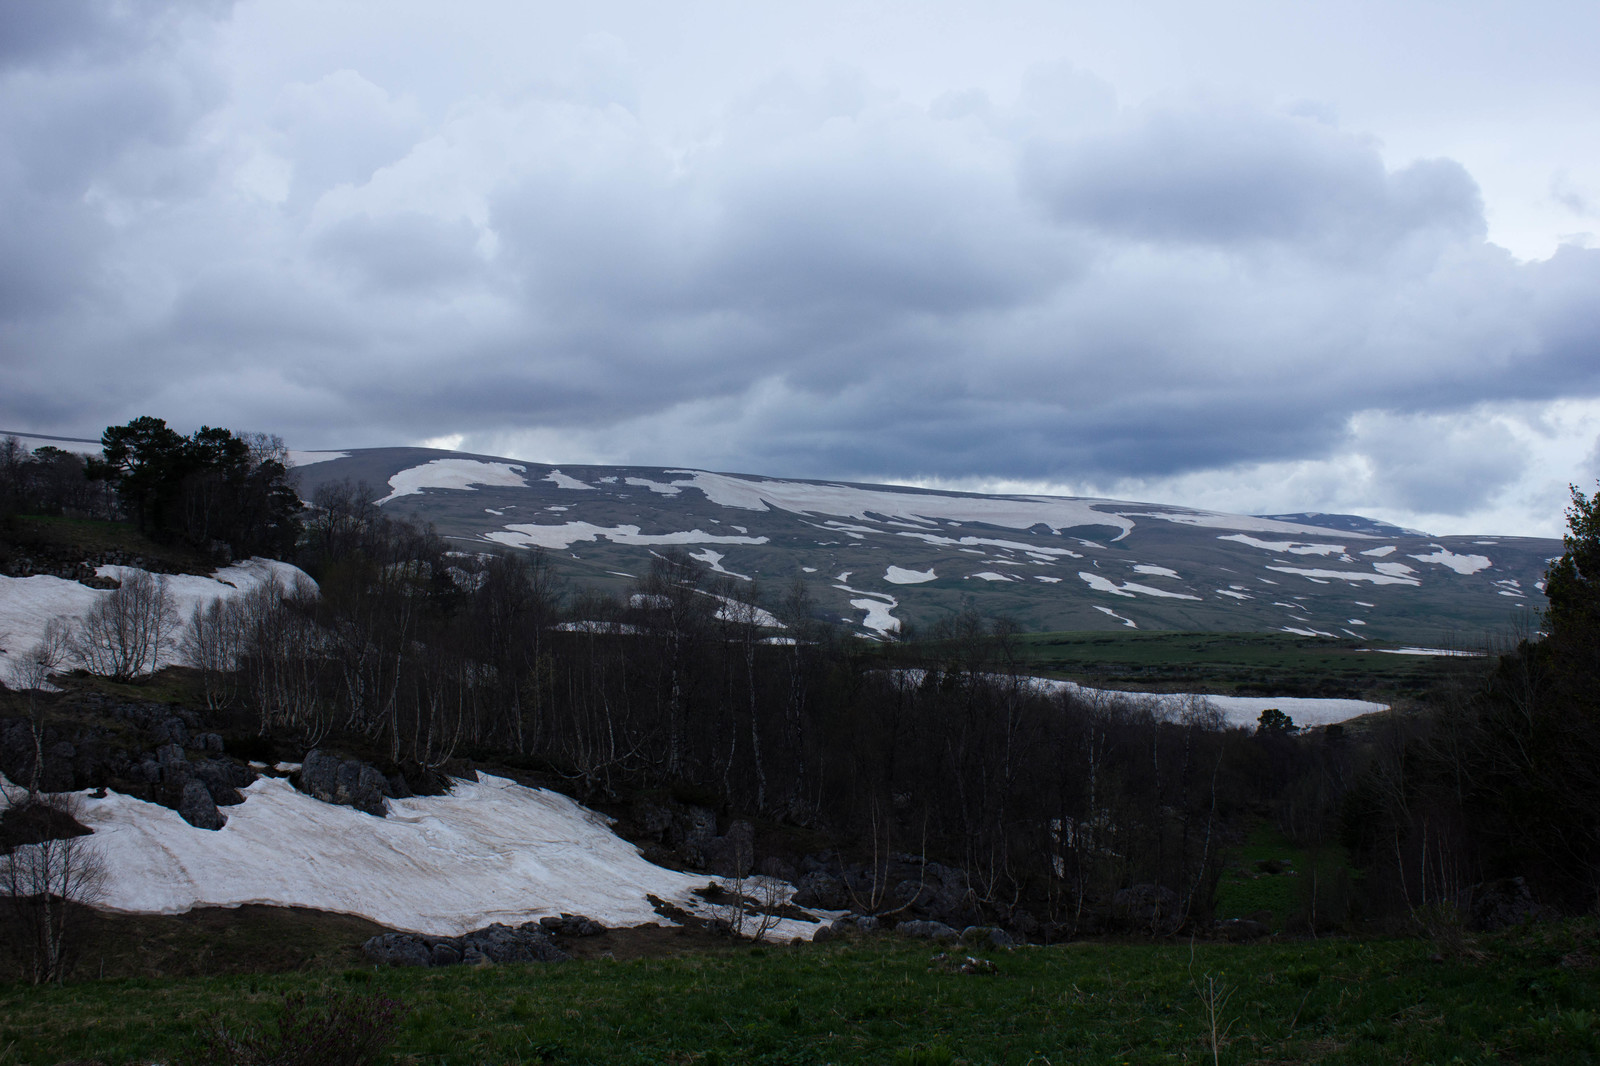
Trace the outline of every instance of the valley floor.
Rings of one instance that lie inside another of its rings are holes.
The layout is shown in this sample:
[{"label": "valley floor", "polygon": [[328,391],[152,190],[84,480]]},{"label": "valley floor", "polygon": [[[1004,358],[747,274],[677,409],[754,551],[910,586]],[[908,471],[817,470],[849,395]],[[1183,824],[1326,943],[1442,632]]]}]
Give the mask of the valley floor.
[{"label": "valley floor", "polygon": [[388,997],[404,1010],[385,1061],[410,1064],[591,1063],[1004,1063],[1008,1064],[1224,1062],[1276,1063],[1503,1062],[1567,1064],[1600,1061],[1600,930],[1592,919],[1525,927],[1476,938],[1280,941],[1247,945],[1083,942],[987,953],[993,973],[961,973],[962,957],[940,959],[936,947],[885,938],[821,944],[726,944],[719,950],[631,960],[599,957],[562,964],[439,970],[378,970],[349,966],[333,955],[308,960],[306,972],[78,981],[59,987],[0,986],[0,1061],[9,1066],[77,1061],[110,1064],[191,1061],[205,1034],[221,1024],[234,1031],[271,1031],[286,996],[305,994],[313,1004]]}]

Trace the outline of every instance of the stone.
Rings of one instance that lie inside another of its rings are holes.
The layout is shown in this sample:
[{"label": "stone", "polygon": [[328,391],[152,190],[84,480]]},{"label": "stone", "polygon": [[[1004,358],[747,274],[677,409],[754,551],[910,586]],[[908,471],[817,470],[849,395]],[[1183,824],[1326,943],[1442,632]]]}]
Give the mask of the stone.
[{"label": "stone", "polygon": [[818,869],[803,875],[796,884],[796,890],[793,900],[796,906],[836,910],[849,906],[847,889],[841,879],[823,870]]},{"label": "stone", "polygon": [[190,824],[198,828],[213,831],[220,830],[226,822],[205,786],[199,779],[191,778],[185,782],[177,810],[181,817]]},{"label": "stone", "polygon": [[1264,938],[1270,934],[1268,927],[1261,922],[1246,918],[1217,920],[1213,928],[1217,935],[1226,940],[1233,941],[1246,941]]},{"label": "stone", "polygon": [[899,922],[894,931],[899,935],[920,938],[957,940],[960,935],[957,930],[941,922],[921,920]]},{"label": "stone", "polygon": [[387,933],[370,938],[361,946],[364,956],[377,965],[402,966],[430,966],[433,962],[433,953],[421,939],[411,934]]},{"label": "stone", "polygon": [[972,925],[962,930],[960,938],[964,943],[985,942],[992,946],[1000,948],[1008,948],[1015,947],[1017,942],[1013,936],[1005,930],[995,926]]}]

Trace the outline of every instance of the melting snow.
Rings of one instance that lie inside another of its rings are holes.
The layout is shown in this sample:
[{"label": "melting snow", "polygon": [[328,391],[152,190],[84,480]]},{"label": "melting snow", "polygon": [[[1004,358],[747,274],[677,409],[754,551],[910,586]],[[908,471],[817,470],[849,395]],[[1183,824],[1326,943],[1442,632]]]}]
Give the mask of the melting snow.
[{"label": "melting snow", "polygon": [[933,568],[923,571],[911,570],[892,565],[887,568],[883,579],[892,584],[902,585],[923,583],[935,580],[936,576]]},{"label": "melting snow", "polygon": [[1184,593],[1179,593],[1130,582],[1125,582],[1120,586],[1100,575],[1087,572],[1079,572],[1078,576],[1087,583],[1096,591],[1107,592],[1115,595],[1132,597],[1137,594],[1161,598],[1168,598],[1198,601],[1200,597]]},{"label": "melting snow", "polygon": [[1391,545],[1381,547],[1367,550],[1360,553],[1361,555],[1379,558],[1385,557],[1395,552],[1397,548]]},{"label": "melting snow", "polygon": [[1096,610],[1109,616],[1121,622],[1126,626],[1130,628],[1138,628],[1134,621],[1118,614],[1111,608],[1101,605],[1095,605]]},{"label": "melting snow", "polygon": [[1097,509],[1090,501],[1061,497],[1031,496],[961,496],[918,490],[895,491],[846,485],[750,479],[701,471],[673,470],[690,476],[685,480],[674,480],[674,486],[700,489],[709,500],[722,506],[762,511],[773,508],[803,514],[818,514],[872,520],[872,515],[911,521],[938,519],[960,522],[973,522],[1024,530],[1043,524],[1055,530],[1091,525],[1119,527],[1119,540],[1135,527],[1127,517]]},{"label": "melting snow", "polygon": [[726,556],[709,548],[693,553],[689,553],[689,557],[705,564],[714,572],[748,581],[753,580],[750,576],[729,571],[722,567],[721,560]]},{"label": "melting snow", "polygon": [[[911,537],[937,546],[962,546],[963,550],[984,546],[1023,551],[1029,554],[1047,558],[1065,557],[1082,558],[1081,554],[1067,549],[1035,545],[1007,540],[966,536],[959,538],[954,538],[919,532],[899,532],[899,536]],[[974,554],[983,554],[975,550]]]},{"label": "melting snow", "polygon": [[1131,568],[1137,573],[1155,576],[1162,576],[1174,578],[1181,577],[1176,571],[1166,567],[1144,564],[1136,564]]},{"label": "melting snow", "polygon": [[1462,575],[1470,575],[1492,566],[1491,559],[1481,555],[1458,555],[1440,545],[1434,544],[1435,552],[1427,555],[1412,555],[1408,557],[1422,562],[1431,563],[1447,567]]},{"label": "melting snow", "polygon": [[1226,589],[1215,590],[1218,594],[1239,600],[1248,600],[1253,598],[1244,593]]},{"label": "melting snow", "polygon": [[484,534],[484,539],[511,547],[538,547],[564,549],[579,541],[595,541],[603,535],[615,543],[635,545],[732,544],[752,545],[767,543],[767,537],[723,536],[707,533],[700,530],[654,534],[642,533],[637,525],[620,525],[613,527],[601,527],[580,520],[557,525],[518,524]]},{"label": "melting snow", "polygon": [[374,502],[380,505],[401,497],[419,493],[428,488],[440,488],[458,490],[469,490],[476,486],[523,488],[528,485],[521,475],[525,468],[519,465],[463,459],[437,459],[416,467],[401,471],[389,479],[390,495]]},{"label": "melting snow", "polygon": [[1017,580],[1017,578],[991,571],[976,573],[977,574],[968,575],[968,579],[978,579],[990,582],[1009,582]]},{"label": "melting snow", "polygon": [[343,451],[315,451],[289,450],[288,455],[289,465],[294,468],[300,468],[322,462],[348,457],[350,453]]},{"label": "melting snow", "polygon": [[1417,579],[1380,573],[1373,573],[1299,568],[1273,565],[1265,568],[1272,571],[1299,575],[1310,578],[1321,578],[1351,581],[1368,581],[1376,585],[1397,584],[1418,586],[1422,583]]},{"label": "melting snow", "polygon": [[646,488],[655,493],[667,496],[678,496],[682,491],[678,486],[671,484],[656,482],[649,479],[636,477],[629,477],[624,480],[627,485]]},{"label": "melting snow", "polygon": [[[227,824],[217,832],[195,829],[169,809],[110,791],[102,799],[82,793],[80,820],[89,827],[110,874],[104,907],[113,911],[173,914],[201,906],[273,905],[301,907],[357,915],[396,929],[438,935],[462,933],[495,922],[515,924],[562,912],[583,913],[613,927],[662,922],[645,896],[652,894],[708,916],[714,910],[692,893],[709,879],[648,864],[636,848],[611,832],[605,818],[564,796],[484,774],[477,783],[458,781],[449,795],[389,801],[390,815],[382,819],[306,797],[281,778],[261,778],[244,790],[246,803],[226,808]],[[818,926],[790,919],[778,935],[809,937]]]},{"label": "melting snow", "polygon": [[[594,491],[594,486],[564,474],[557,468],[541,480],[551,482],[563,489]],[[601,482],[613,483],[617,480],[615,477],[601,478]]]},{"label": "melting snow", "polygon": [[1035,580],[1046,583],[1060,583],[1063,579],[1055,576],[1041,575],[1034,575]]},{"label": "melting snow", "polygon": [[1219,536],[1219,540],[1236,542],[1270,551],[1298,555],[1344,555],[1345,549],[1344,545],[1321,543],[1306,543],[1290,541],[1265,541],[1242,534]]},{"label": "melting snow", "polygon": [[[0,576],[0,664],[25,653],[42,638],[45,625],[52,619],[74,620],[82,617],[98,599],[109,594],[66,579],[43,575],[21,578]],[[287,563],[259,558],[216,570],[211,576],[167,575],[165,583],[184,626],[195,608],[212,600],[234,598],[268,581],[275,581],[287,589],[302,581],[314,585],[306,573]],[[120,580],[138,571],[128,567],[102,566],[95,573]],[[174,646],[161,656],[160,666],[178,662]]]},{"label": "melting snow", "polygon": [[1090,696],[1109,695],[1150,703],[1159,711],[1175,719],[1199,702],[1220,710],[1231,726],[1255,727],[1263,710],[1273,708],[1281,710],[1301,726],[1317,726],[1346,721],[1363,715],[1389,710],[1387,705],[1360,700],[1293,697],[1251,697],[1174,693],[1150,694],[1091,689],[1071,682],[1040,679],[1037,683],[1048,689],[1061,689]]}]

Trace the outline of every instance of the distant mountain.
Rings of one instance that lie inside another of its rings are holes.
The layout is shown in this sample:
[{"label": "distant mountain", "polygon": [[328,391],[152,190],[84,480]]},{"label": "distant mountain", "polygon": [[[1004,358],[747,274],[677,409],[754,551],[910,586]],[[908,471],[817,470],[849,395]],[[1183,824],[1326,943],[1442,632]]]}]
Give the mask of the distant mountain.
[{"label": "distant mountain", "polygon": [[1505,537],[1432,537],[1351,515],[1229,515],[1167,505],[1098,499],[965,493],[652,467],[549,466],[505,458],[414,448],[295,453],[302,494],[311,499],[320,485],[344,479],[367,482],[384,510],[431,525],[463,549],[541,549],[570,581],[623,594],[648,570],[653,554],[676,546],[771,608],[797,577],[805,582],[819,610],[869,636],[928,626],[969,606],[986,615],[1009,615],[1031,631],[1112,629],[1293,632],[1316,636],[1473,645],[1537,623],[1544,606],[1542,582],[1546,561],[1561,551],[1559,540]]}]

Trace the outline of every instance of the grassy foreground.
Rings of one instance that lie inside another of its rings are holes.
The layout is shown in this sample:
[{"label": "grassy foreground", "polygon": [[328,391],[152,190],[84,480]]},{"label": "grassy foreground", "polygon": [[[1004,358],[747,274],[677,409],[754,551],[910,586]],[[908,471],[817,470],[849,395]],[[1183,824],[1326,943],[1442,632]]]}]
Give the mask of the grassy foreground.
[{"label": "grassy foreground", "polygon": [[387,1061],[410,1064],[599,1063],[1196,1063],[1582,1063],[1600,1060],[1600,926],[1582,921],[1530,928],[1448,945],[1423,940],[1321,941],[1226,945],[1080,943],[984,953],[997,972],[972,975],[934,961],[938,947],[887,938],[804,947],[760,945],[700,956],[430,971],[399,970],[92,981],[54,988],[0,987],[0,1066],[74,1061],[178,1063],[199,1046],[199,1034],[216,1023],[269,1028],[286,994],[383,993],[406,1008]]}]

